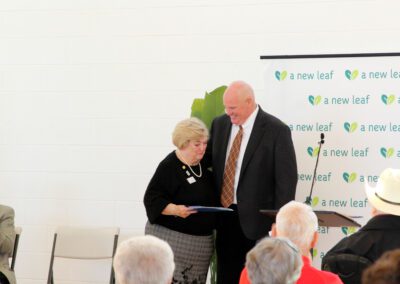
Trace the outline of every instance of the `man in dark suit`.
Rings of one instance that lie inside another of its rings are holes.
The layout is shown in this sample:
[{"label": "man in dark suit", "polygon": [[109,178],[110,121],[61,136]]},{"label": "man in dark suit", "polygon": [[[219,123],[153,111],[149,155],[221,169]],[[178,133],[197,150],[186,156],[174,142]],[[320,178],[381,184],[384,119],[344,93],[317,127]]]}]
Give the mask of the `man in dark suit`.
[{"label": "man in dark suit", "polygon": [[[234,212],[220,214],[216,243],[217,255],[217,274],[218,284],[231,284],[239,282],[240,274],[244,266],[246,253],[254,246],[256,241],[266,235],[270,229],[273,221],[259,213],[259,209],[278,209],[289,201],[294,199],[297,181],[297,168],[294,148],[289,127],[277,118],[265,112],[256,104],[254,93],[250,85],[242,81],[235,81],[225,91],[223,99],[226,114],[216,118],[213,122],[211,128],[211,137],[207,149],[212,156],[212,162],[216,185],[221,195],[221,204],[234,210]],[[229,164],[233,164],[233,173],[229,175]],[[238,148],[236,157],[231,148]],[[230,179],[232,188],[227,190]],[[234,196],[227,198],[230,194]]]}]

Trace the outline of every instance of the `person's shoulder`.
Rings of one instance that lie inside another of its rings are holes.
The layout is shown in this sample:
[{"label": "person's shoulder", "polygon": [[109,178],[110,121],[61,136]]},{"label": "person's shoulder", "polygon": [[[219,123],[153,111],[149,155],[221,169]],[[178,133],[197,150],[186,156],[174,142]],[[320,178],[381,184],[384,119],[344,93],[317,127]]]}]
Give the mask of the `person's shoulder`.
[{"label": "person's shoulder", "polygon": [[247,271],[247,270],[246,266],[242,271],[240,277],[239,284],[250,284],[250,282]]},{"label": "person's shoulder", "polygon": [[333,273],[328,271],[324,271],[318,270],[320,276],[326,281],[322,283],[326,283],[335,284],[343,283],[339,276]]},{"label": "person's shoulder", "polygon": [[353,239],[356,237],[354,233],[353,235],[347,236],[338,241],[323,257],[322,259],[323,261],[329,257],[333,255],[344,253],[353,253],[355,252],[351,250],[352,246]]},{"label": "person's shoulder", "polygon": [[396,215],[388,214],[379,214],[377,215],[372,217],[363,228],[367,227],[365,228],[373,227],[374,229],[379,228],[385,229],[389,226],[392,226],[398,223],[400,219],[400,216]]},{"label": "person's shoulder", "polygon": [[227,114],[224,114],[220,115],[214,118],[213,121],[214,125],[215,123],[219,124],[217,123],[223,123],[227,121],[229,121],[229,116],[228,118]]},{"label": "person's shoulder", "polygon": [[173,166],[176,165],[179,160],[178,159],[176,156],[175,151],[172,151],[165,157],[161,160],[157,167],[157,172],[164,171],[172,168],[176,168]]},{"label": "person's shoulder", "polygon": [[342,282],[338,275],[335,274],[331,272],[327,271],[320,270],[314,267],[310,264],[303,268],[301,275],[297,283],[297,284],[301,284],[310,283],[310,279],[311,280],[315,281],[312,283],[323,283],[338,284],[342,283]]},{"label": "person's shoulder", "polygon": [[277,117],[271,114],[266,112],[260,108],[257,117],[262,120],[267,122],[272,125],[282,127],[288,127],[287,124]]},{"label": "person's shoulder", "polygon": [[4,205],[0,204],[0,212],[2,212],[2,214],[7,215],[14,215],[14,209],[11,207]]},{"label": "person's shoulder", "polygon": [[175,162],[177,161],[177,157],[175,153],[175,151],[172,151],[161,160],[160,165],[170,165],[170,164]]},{"label": "person's shoulder", "polygon": [[230,118],[225,114],[223,114],[221,115],[216,117],[212,120],[210,132],[211,136],[215,135],[219,133],[224,129],[231,126]]}]

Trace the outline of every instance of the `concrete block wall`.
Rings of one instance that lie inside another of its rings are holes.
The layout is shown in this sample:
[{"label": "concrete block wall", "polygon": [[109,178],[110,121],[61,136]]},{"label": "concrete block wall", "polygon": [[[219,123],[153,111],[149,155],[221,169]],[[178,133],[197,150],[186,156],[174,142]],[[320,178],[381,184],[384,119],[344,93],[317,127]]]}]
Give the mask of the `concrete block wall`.
[{"label": "concrete block wall", "polygon": [[[19,284],[44,283],[47,273],[54,228],[59,225],[119,226],[125,236],[142,231],[146,220],[142,199],[145,188],[159,161],[173,148],[170,136],[175,123],[189,115],[192,101],[219,86],[237,79],[246,80],[254,86],[261,106],[267,104],[262,98],[263,84],[263,62],[259,59],[261,55],[327,53],[400,52],[400,26],[397,15],[400,8],[400,2],[393,0],[216,0],[112,0],[15,0],[0,2],[0,202],[14,207],[16,211],[16,224],[23,228],[16,269]],[[59,283],[100,283],[106,267],[89,266],[82,277],[77,275],[78,267],[68,264],[60,264]]]}]

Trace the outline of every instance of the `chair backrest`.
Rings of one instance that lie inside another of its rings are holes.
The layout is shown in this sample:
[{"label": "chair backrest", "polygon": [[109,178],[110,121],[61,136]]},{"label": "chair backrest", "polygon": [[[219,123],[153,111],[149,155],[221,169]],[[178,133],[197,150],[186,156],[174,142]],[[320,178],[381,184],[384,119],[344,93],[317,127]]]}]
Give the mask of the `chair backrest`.
[{"label": "chair backrest", "polygon": [[14,271],[18,249],[18,247],[20,236],[22,232],[22,228],[20,227],[15,227],[15,236],[13,250],[10,256],[11,258],[11,264],[10,269]]},{"label": "chair backrest", "polygon": [[336,274],[340,277],[344,284],[357,284],[361,283],[362,271],[372,264],[370,260],[364,257],[350,254],[338,254],[333,256],[324,257],[322,263],[322,269],[328,271],[332,272]]},{"label": "chair backrest", "polygon": [[[100,228],[88,227],[70,227],[64,226],[57,228],[54,237],[48,277],[48,283],[54,283],[53,274],[53,270],[54,258],[87,259],[85,260],[94,259],[113,259],[117,247],[119,232],[119,228],[115,227]],[[110,284],[114,283],[114,273],[111,262],[111,267]]]}]

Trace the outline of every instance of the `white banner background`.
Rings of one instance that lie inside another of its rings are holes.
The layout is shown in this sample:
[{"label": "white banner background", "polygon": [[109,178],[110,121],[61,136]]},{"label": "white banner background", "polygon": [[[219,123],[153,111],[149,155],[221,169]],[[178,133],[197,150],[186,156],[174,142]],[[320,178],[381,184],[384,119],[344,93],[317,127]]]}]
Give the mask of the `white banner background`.
[{"label": "white banner background", "polygon": [[[381,171],[386,167],[400,168],[400,57],[393,57],[367,57],[300,59],[282,59],[264,60],[266,65],[265,74],[266,105],[262,107],[268,112],[277,116],[288,124],[291,128],[296,151],[299,176],[296,196],[296,200],[303,202],[309,194],[316,157],[320,133],[325,133],[325,142],[321,150],[316,182],[313,192],[313,209],[332,210],[351,216],[363,216],[355,220],[364,225],[370,217],[370,209],[364,190],[365,180],[374,186]],[[331,228],[319,227],[320,238],[313,262],[316,267],[320,267],[322,256],[343,237],[354,232],[356,228]]]}]

